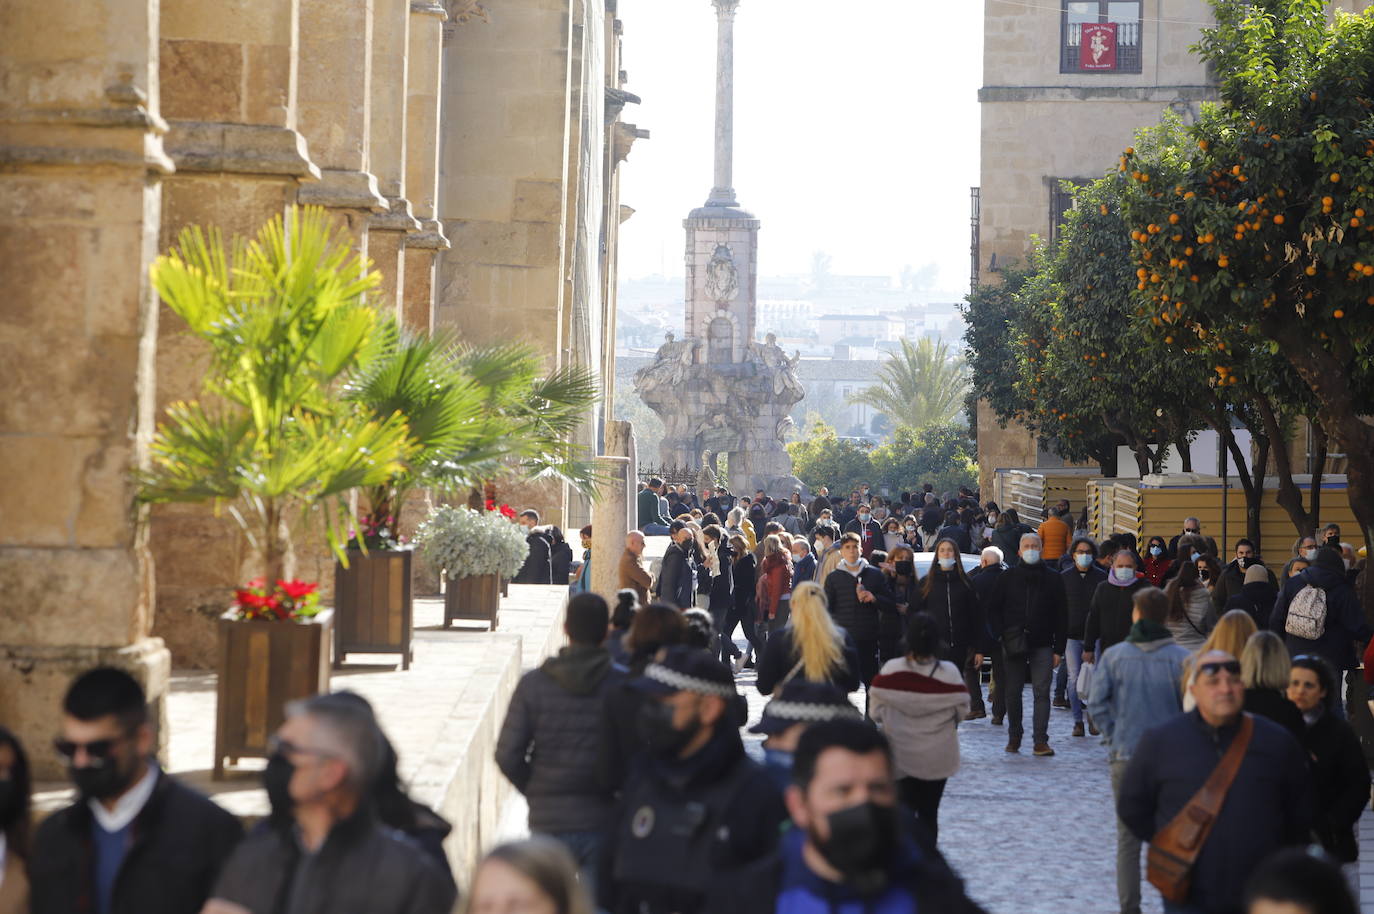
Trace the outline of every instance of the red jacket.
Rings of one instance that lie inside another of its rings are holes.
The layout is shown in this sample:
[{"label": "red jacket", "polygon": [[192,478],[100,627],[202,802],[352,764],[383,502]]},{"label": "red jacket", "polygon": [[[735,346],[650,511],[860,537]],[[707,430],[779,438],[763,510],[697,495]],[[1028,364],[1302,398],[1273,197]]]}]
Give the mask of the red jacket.
[{"label": "red jacket", "polygon": [[757,605],[759,610],[759,618],[764,621],[770,621],[775,617],[779,601],[783,595],[790,594],[792,586],[792,570],[790,558],[787,554],[779,552],[765,558],[757,575],[756,588]]}]

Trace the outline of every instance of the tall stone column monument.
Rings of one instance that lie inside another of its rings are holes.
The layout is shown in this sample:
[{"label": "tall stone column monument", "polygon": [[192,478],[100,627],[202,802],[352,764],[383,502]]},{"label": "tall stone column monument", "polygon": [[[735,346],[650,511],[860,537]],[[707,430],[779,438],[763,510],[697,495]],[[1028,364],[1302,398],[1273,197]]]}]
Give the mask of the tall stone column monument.
[{"label": "tall stone column monument", "polygon": [[712,0],[718,17],[714,184],[704,206],[693,210],[684,221],[686,240],[685,338],[679,341],[670,332],[654,363],[638,372],[634,383],[643,400],[662,417],[666,430],[661,450],[664,461],[685,467],[703,467],[715,473],[720,455],[728,454],[728,484],[736,493],[763,489],[772,494],[786,494],[801,483],[791,474],[791,461],[782,444],[791,408],[805,396],[795,371],[796,355],[789,360],[771,334],[763,344],[754,339],[757,293],[758,218],[740,207],[733,185],[734,19],[740,0]]}]

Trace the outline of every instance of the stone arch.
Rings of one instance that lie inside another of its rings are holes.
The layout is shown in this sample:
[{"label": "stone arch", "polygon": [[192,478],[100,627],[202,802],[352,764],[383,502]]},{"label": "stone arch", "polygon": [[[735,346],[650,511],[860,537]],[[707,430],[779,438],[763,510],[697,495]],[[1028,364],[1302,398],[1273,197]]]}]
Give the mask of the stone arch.
[{"label": "stone arch", "polygon": [[[729,309],[721,308],[704,317],[700,333],[701,337],[707,341],[706,360],[710,363],[729,363],[741,361],[743,343],[738,317]],[[723,359],[718,357],[716,338],[713,333],[722,338],[728,338],[728,347],[719,350],[726,354]],[[725,330],[728,325],[728,335]],[[717,323],[723,321],[727,323]]]}]

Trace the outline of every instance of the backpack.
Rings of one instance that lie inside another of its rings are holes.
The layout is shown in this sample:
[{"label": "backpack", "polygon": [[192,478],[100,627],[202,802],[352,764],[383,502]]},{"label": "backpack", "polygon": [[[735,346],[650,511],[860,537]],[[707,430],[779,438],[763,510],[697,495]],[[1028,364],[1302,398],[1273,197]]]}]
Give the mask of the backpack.
[{"label": "backpack", "polygon": [[1307,640],[1317,640],[1324,634],[1326,626],[1327,608],[1327,597],[1325,591],[1307,584],[1295,596],[1289,606],[1285,628],[1287,634]]}]

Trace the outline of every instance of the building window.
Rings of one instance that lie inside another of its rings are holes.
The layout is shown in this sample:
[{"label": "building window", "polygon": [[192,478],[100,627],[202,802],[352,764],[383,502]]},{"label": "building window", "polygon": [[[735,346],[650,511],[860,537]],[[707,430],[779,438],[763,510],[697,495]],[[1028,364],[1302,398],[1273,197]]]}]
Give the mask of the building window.
[{"label": "building window", "polygon": [[[1061,73],[1141,73],[1142,0],[1062,0]],[[1084,26],[1114,25],[1114,48],[1112,38],[1104,36],[1096,42],[1090,37],[1086,54],[1083,40]]]},{"label": "building window", "polygon": [[1067,221],[1067,213],[1074,208],[1075,203],[1074,196],[1071,190],[1065,190],[1062,180],[1054,180],[1051,185],[1050,192],[1049,221],[1049,239],[1052,244],[1057,241],[1062,227]]}]

